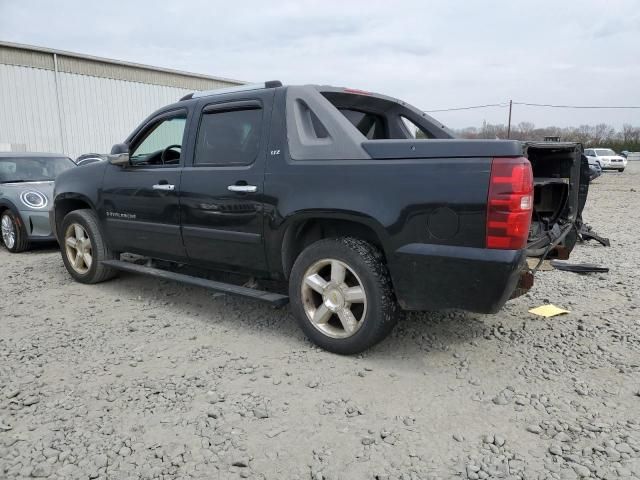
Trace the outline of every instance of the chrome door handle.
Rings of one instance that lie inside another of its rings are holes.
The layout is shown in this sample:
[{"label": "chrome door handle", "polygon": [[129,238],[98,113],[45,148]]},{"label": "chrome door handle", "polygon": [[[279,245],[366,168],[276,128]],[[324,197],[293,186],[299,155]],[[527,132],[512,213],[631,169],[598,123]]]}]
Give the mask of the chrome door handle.
[{"label": "chrome door handle", "polygon": [[255,193],[257,190],[257,186],[251,185],[230,185],[227,187],[229,191],[236,192],[251,193]]},{"label": "chrome door handle", "polygon": [[171,184],[156,184],[152,186],[152,189],[156,190],[167,191],[173,191],[175,188],[175,186]]}]

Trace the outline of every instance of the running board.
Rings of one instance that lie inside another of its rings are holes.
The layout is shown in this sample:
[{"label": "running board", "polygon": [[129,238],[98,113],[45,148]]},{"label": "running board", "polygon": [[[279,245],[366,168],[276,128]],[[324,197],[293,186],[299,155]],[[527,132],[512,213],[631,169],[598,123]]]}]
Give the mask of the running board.
[{"label": "running board", "polygon": [[198,277],[182,274],[160,269],[140,265],[129,262],[117,260],[104,260],[101,264],[115,269],[164,279],[205,288],[223,293],[251,298],[269,303],[275,306],[285,306],[289,301],[288,296],[259,290],[222,282],[214,281]]}]

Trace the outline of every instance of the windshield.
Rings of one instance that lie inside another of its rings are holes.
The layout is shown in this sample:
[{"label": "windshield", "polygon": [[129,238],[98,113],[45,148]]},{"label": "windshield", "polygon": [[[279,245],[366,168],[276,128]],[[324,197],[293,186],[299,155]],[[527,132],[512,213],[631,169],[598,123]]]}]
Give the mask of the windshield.
[{"label": "windshield", "polygon": [[75,165],[69,158],[63,157],[20,157],[12,158],[0,158],[0,183],[16,182],[45,181],[54,180],[58,174],[75,166]]},{"label": "windshield", "polygon": [[612,156],[617,155],[613,150],[609,149],[597,149],[596,152],[597,156]]}]

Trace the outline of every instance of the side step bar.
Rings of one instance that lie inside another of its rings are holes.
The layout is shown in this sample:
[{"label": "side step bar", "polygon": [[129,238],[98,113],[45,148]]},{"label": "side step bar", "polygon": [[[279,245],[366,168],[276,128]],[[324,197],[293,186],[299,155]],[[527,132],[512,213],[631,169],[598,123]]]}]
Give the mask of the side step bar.
[{"label": "side step bar", "polygon": [[164,279],[205,288],[233,295],[242,296],[269,303],[275,306],[285,306],[289,301],[288,296],[254,289],[227,283],[214,281],[198,277],[172,272],[165,270],[140,265],[129,262],[117,260],[106,260],[101,263],[115,269]]}]

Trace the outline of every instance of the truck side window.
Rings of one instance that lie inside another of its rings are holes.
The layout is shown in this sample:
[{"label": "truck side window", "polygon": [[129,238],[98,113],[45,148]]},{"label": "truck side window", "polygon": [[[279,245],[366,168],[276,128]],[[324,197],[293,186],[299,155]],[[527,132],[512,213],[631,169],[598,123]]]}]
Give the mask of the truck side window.
[{"label": "truck side window", "polygon": [[137,143],[133,148],[130,154],[131,165],[135,166],[138,165],[176,165],[180,163],[181,152],[186,121],[186,115],[181,115],[160,121],[149,129]]},{"label": "truck side window", "polygon": [[263,110],[259,108],[204,112],[199,127],[195,152],[194,165],[247,165],[253,163],[257,156],[260,145],[262,126],[262,118]]}]

